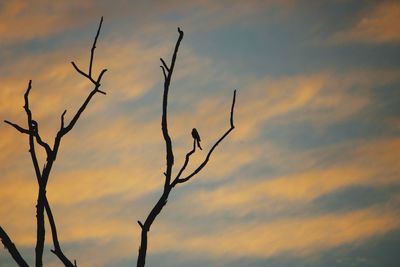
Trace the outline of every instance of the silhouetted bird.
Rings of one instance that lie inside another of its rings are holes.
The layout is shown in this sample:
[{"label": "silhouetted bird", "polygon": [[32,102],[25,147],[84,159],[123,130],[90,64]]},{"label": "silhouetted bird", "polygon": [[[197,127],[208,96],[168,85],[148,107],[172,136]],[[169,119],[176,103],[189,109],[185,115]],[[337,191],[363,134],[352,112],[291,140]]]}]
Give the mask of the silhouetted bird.
[{"label": "silhouetted bird", "polygon": [[195,128],[193,128],[191,133],[193,138],[194,138],[200,150],[202,150],[202,149],[200,145],[200,140],[201,142],[200,136],[198,132]]}]

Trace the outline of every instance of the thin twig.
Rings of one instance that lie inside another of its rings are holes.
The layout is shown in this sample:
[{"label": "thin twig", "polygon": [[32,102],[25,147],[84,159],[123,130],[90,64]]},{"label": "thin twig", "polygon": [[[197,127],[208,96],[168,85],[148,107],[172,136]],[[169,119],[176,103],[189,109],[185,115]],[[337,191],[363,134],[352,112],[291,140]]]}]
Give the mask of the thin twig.
[{"label": "thin twig", "polygon": [[103,16],[102,16],[100,21],[98,29],[94,40],[93,45],[91,49],[90,63],[89,66],[89,74],[88,72],[89,77],[92,77],[92,67],[96,45],[100,32],[103,21]]},{"label": "thin twig", "polygon": [[159,67],[162,69],[163,74],[165,81],[167,78],[167,76],[165,68],[162,66]]},{"label": "thin twig", "polygon": [[18,125],[7,120],[4,120],[4,122],[10,125],[20,132],[21,133],[28,134],[29,136],[30,132],[29,130],[22,127]]},{"label": "thin twig", "polygon": [[193,146],[192,150],[191,150],[186,154],[184,163],[178,173],[171,185],[173,188],[176,185],[181,175],[187,166],[190,160],[190,156],[195,153],[196,149],[196,140],[193,140]]},{"label": "thin twig", "polygon": [[202,170],[205,167],[209,160],[213,151],[219,144],[235,127],[233,121],[234,109],[236,97],[236,91],[235,89],[233,96],[232,104],[230,114],[230,127],[217,141],[212,147],[209,151],[205,159],[191,174],[184,178],[178,178],[176,183],[183,183],[187,181]]},{"label": "thin twig", "polygon": [[170,71],[168,67],[163,58],[160,58],[160,60],[165,68],[168,72]]},{"label": "thin twig", "polygon": [[32,120],[33,132],[34,135],[38,144],[45,148],[47,156],[50,157],[52,153],[52,151],[49,145],[44,141],[42,139],[39,133],[39,128],[38,123],[34,120]]},{"label": "thin twig", "polygon": [[94,84],[97,82],[90,76],[84,72],[76,65],[74,61],[71,62],[71,63],[77,72],[88,79]]}]

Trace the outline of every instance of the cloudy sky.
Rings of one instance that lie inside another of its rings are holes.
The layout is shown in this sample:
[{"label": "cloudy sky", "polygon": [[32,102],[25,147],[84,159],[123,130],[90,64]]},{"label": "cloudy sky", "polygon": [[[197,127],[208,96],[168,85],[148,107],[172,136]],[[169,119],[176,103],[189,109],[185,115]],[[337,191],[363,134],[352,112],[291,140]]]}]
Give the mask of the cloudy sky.
[{"label": "cloudy sky", "polygon": [[[185,32],[170,90],[169,125],[174,148],[176,173],[192,143],[190,132],[194,126],[200,131],[204,151],[197,152],[189,169],[194,169],[221,134],[229,128],[229,111],[234,88],[238,90],[235,117],[236,128],[216,150],[206,168],[190,182],[180,185],[171,193],[169,201],[150,231],[147,266],[250,266],[255,267],[304,266],[396,266],[400,260],[400,42],[400,1],[299,1],[295,0],[199,1],[10,1],[0,2],[0,117],[26,126],[22,97],[29,79],[33,80],[30,99],[33,116],[39,123],[43,137],[51,144],[59,126],[60,114],[67,108],[67,122],[89,93],[92,87],[70,66],[73,59],[81,68],[87,68],[90,49],[101,15],[104,21],[96,52],[94,72],[108,68],[101,85],[107,96],[97,94],[73,130],[64,139],[46,191],[54,213],[62,246],[67,256],[77,260],[79,266],[135,266],[140,233],[136,220],[143,220],[160,195],[164,181],[165,151],[160,125],[163,78],[159,58],[169,60],[178,35],[178,25]],[[28,138],[2,122],[0,130],[0,224],[8,233],[29,263],[33,263],[36,237],[35,209],[37,186],[28,150]],[[52,245],[47,225],[44,266],[62,266],[50,251]],[[6,250],[0,249],[0,266],[16,266]]]}]

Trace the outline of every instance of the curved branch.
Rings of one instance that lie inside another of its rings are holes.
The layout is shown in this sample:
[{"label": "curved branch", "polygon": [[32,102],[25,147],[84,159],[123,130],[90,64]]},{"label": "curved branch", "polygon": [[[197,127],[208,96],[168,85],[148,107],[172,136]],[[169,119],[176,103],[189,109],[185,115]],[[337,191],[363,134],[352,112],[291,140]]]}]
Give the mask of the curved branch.
[{"label": "curved branch", "polygon": [[33,132],[34,135],[38,144],[42,146],[46,151],[47,157],[51,157],[52,151],[49,145],[45,142],[44,142],[40,136],[39,132],[39,128],[38,123],[34,120],[32,120]]},{"label": "curved branch", "polygon": [[[178,28],[179,37],[176,43],[171,62],[170,67],[166,69],[168,70],[168,74],[165,78],[165,74],[164,67],[163,71],[165,79],[164,82],[164,88],[162,108],[162,129],[163,137],[165,141],[166,145],[166,168],[165,183],[164,188],[170,187],[170,183],[172,171],[172,167],[174,163],[174,157],[172,147],[172,142],[168,132],[167,113],[168,95],[170,83],[174,68],[179,47],[184,35],[183,31]],[[165,64],[164,60],[162,60],[162,63]]]},{"label": "curved branch", "polygon": [[170,71],[168,67],[163,58],[160,58],[160,60],[165,68],[168,72]]},{"label": "curved branch", "polygon": [[191,174],[184,178],[178,178],[175,183],[183,183],[189,180],[203,169],[207,164],[212,154],[212,153],[222,140],[227,136],[228,136],[231,131],[235,128],[233,120],[235,102],[236,98],[236,89],[234,92],[231,109],[230,114],[230,127],[217,141],[212,147],[208,153],[205,159]]},{"label": "curved branch", "polygon": [[174,187],[178,182],[181,175],[187,166],[189,162],[190,158],[190,157],[194,152],[195,154],[196,146],[196,140],[193,141],[193,146],[192,150],[191,150],[186,154],[184,163],[178,173],[171,185],[171,187]]},{"label": "curved branch", "polygon": [[56,226],[54,218],[48,201],[46,196],[44,203],[46,211],[46,213],[48,217],[51,230],[54,248],[54,250],[50,250],[61,260],[59,261],[63,262],[66,267],[75,267],[75,265],[67,258],[63,252],[59,243]]},{"label": "curved branch", "polygon": [[[65,126],[65,119],[66,109],[61,116],[61,123],[60,128],[55,138],[53,149],[40,137],[38,123],[32,117],[32,113],[29,107],[29,94],[32,87],[32,81],[30,80],[24,96],[25,103],[23,107],[27,116],[28,130],[12,122],[5,120],[6,123],[12,126],[20,132],[29,135],[29,149],[39,187],[36,209],[37,225],[35,256],[35,266],[39,267],[43,265],[42,261],[45,235],[44,212],[45,210],[48,217],[52,233],[54,248],[52,251],[63,263],[66,267],[76,267],[76,260],[73,264],[63,253],[58,239],[56,225],[54,219],[46,194],[46,188],[49,176],[53,165],[55,161],[58,150],[62,137],[72,129],[92,98],[96,93],[107,94],[100,90],[101,80],[104,74],[107,70],[103,69],[96,80],[92,76],[92,68],[95,48],[103,20],[102,16],[91,51],[89,67],[89,74],[86,73],[79,69],[76,64],[72,62],[73,67],[82,75],[87,78],[95,85],[93,90],[89,94],[86,99],[67,126]],[[18,258],[21,258],[13,243],[9,239],[5,232],[1,227],[0,236],[5,246],[10,252],[17,263],[21,266],[29,266],[24,262]],[[41,173],[39,164],[35,149],[35,138],[37,143],[45,149],[47,154],[47,158]]]}]

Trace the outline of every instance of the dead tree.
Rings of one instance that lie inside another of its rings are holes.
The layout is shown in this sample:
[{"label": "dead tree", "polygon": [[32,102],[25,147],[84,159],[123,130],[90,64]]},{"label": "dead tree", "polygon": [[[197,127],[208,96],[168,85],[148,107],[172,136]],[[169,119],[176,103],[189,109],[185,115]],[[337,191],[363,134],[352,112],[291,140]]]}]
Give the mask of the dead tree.
[{"label": "dead tree", "polygon": [[174,156],[171,138],[168,131],[167,109],[168,103],[168,94],[171,80],[174,69],[179,47],[184,34],[182,30],[178,28],[179,37],[178,37],[172,57],[171,64],[168,66],[164,60],[160,58],[162,64],[161,67],[164,78],[164,87],[162,107],[162,119],[161,123],[163,136],[166,146],[166,169],[164,173],[165,181],[162,195],[152,209],[143,223],[139,220],[138,223],[141,229],[141,241],[138,254],[137,262],[137,266],[141,267],[145,266],[146,255],[148,243],[148,233],[152,224],[163,208],[166,204],[170,193],[175,186],[188,181],[202,170],[206,166],[210,159],[211,155],[215,149],[226,136],[235,128],[233,120],[236,93],[236,89],[234,92],[230,113],[230,127],[214,144],[208,152],[204,160],[194,171],[184,177],[182,175],[190,160],[190,156],[196,152],[197,145],[201,149],[199,142],[200,138],[195,128],[192,130],[193,146],[191,150],[187,153],[183,164],[175,176],[172,175],[174,160]]},{"label": "dead tree", "polygon": [[[35,253],[35,267],[41,267],[43,264],[42,260],[43,255],[45,236],[45,230],[44,211],[46,211],[51,230],[54,249],[51,250],[66,267],[77,267],[75,260],[73,264],[63,252],[58,239],[56,225],[46,193],[47,183],[63,137],[71,131],[93,97],[97,93],[106,94],[104,91],[100,90],[101,80],[104,74],[107,70],[103,69],[95,79],[92,74],[93,59],[97,41],[103,21],[102,17],[91,49],[89,65],[87,73],[83,71],[73,62],[71,62],[75,70],[90,81],[94,87],[68,124],[65,121],[66,109],[62,114],[60,120],[60,127],[54,139],[54,142],[52,147],[46,142],[42,138],[39,131],[39,124],[33,117],[32,113],[29,106],[29,94],[32,87],[32,81],[30,80],[26,91],[24,95],[24,109],[27,116],[27,128],[23,127],[9,121],[5,120],[5,122],[13,127],[22,134],[28,135],[29,141],[29,150],[39,188],[36,207],[37,231]],[[0,227],[0,238],[5,247],[19,266],[29,266],[23,258],[16,247],[2,227]],[[36,152],[36,143],[43,148],[46,154],[46,162],[41,170]]]}]

